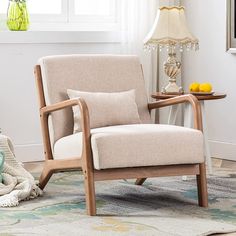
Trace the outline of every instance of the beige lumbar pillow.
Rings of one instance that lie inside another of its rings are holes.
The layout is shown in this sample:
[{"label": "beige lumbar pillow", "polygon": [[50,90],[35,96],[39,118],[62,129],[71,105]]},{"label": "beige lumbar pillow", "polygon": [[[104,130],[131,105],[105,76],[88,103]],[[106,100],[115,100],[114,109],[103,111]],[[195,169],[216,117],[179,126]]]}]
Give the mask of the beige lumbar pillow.
[{"label": "beige lumbar pillow", "polygon": [[[133,124],[137,124],[141,123],[139,116],[137,105],[135,101],[135,90],[131,90],[122,92],[109,93],[91,92],[85,92],[68,89],[67,92],[70,99],[76,98],[80,97],[84,99],[88,107],[90,119],[90,128],[96,128],[108,126],[118,125]],[[74,122],[74,132],[81,132],[80,122],[81,116],[80,111],[78,106],[73,106]]]}]

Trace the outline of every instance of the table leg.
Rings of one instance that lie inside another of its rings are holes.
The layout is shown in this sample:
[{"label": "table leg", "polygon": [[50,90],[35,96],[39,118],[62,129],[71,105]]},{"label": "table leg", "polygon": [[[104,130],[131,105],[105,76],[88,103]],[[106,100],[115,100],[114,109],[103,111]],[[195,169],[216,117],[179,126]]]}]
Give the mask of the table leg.
[{"label": "table leg", "polygon": [[[192,128],[193,126],[193,117],[192,108],[191,104],[187,103],[185,104],[184,105],[184,127]],[[187,176],[182,176],[182,180],[185,181],[187,180]]]},{"label": "table leg", "polygon": [[186,103],[185,105],[184,103],[184,127],[192,128],[193,126],[193,116],[192,107],[190,103]]},{"label": "table leg", "polygon": [[170,125],[174,125],[176,124],[177,114],[179,109],[179,105],[173,105],[170,107],[168,119],[168,124]]},{"label": "table leg", "polygon": [[210,174],[212,174],[212,163],[210,150],[209,146],[208,137],[208,132],[207,128],[206,117],[204,101],[200,101],[202,114],[203,133],[204,137],[204,150],[205,158],[207,165],[209,175]]},{"label": "table leg", "polygon": [[[201,101],[200,101],[202,113],[203,134],[204,138],[204,152],[205,158],[207,165],[209,175],[210,174],[212,174],[212,166],[210,150],[208,140],[208,133],[206,120],[206,116],[205,109],[204,100],[203,100]],[[192,128],[193,126],[193,116],[192,109],[190,104],[185,104],[184,117],[184,127]],[[184,175],[183,178],[184,179],[185,179]]]}]

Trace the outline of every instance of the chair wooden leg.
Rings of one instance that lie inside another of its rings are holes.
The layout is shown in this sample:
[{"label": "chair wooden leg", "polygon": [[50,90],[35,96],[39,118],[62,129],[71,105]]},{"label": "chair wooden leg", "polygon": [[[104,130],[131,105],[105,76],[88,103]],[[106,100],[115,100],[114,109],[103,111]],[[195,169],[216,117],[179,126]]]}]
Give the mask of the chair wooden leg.
[{"label": "chair wooden leg", "polygon": [[198,195],[198,198],[199,206],[204,207],[208,207],[208,196],[207,187],[206,170],[205,163],[201,163],[203,164],[199,164],[199,168],[200,174],[198,175],[197,176]]},{"label": "chair wooden leg", "polygon": [[96,207],[95,190],[95,186],[93,174],[92,172],[90,173],[86,172],[88,171],[82,171],[84,172],[85,190],[86,202],[87,214],[91,216],[95,216],[96,214]]},{"label": "chair wooden leg", "polygon": [[135,183],[135,185],[142,185],[146,180],[146,178],[138,178]]},{"label": "chair wooden leg", "polygon": [[53,173],[53,171],[49,168],[46,166],[44,166],[43,171],[41,174],[39,181],[39,185],[40,189],[42,189],[43,190],[46,185],[51,177]]}]

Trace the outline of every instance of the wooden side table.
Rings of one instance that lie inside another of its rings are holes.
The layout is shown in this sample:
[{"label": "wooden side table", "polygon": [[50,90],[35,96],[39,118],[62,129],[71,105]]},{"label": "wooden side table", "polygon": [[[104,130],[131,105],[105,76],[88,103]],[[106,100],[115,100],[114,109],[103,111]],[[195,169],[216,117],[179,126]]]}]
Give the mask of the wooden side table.
[{"label": "wooden side table", "polygon": [[[208,139],[208,135],[206,119],[205,106],[205,101],[209,100],[213,100],[222,99],[226,97],[226,94],[220,93],[215,93],[212,95],[195,95],[198,100],[200,101],[202,113],[203,131],[204,137],[204,141],[205,157],[209,173],[210,174],[212,174],[212,166],[211,157]],[[184,105],[184,126],[187,127],[193,127],[193,119],[191,106],[189,103]],[[170,110],[168,120],[168,124],[175,125],[178,111],[180,105],[175,105],[170,108]],[[157,100],[161,100],[171,98],[180,95],[174,95],[164,94],[160,92],[156,92],[156,93],[151,94],[151,97]]]}]

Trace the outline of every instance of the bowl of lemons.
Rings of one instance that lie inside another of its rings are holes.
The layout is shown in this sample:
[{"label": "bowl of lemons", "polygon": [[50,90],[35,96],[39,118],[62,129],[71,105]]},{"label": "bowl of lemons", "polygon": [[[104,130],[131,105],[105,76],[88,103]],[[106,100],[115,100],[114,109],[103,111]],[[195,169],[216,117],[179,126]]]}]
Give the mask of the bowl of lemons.
[{"label": "bowl of lemons", "polygon": [[213,88],[211,84],[212,83],[202,83],[194,82],[189,85],[189,90],[191,94],[198,95],[210,95],[214,94]]}]

